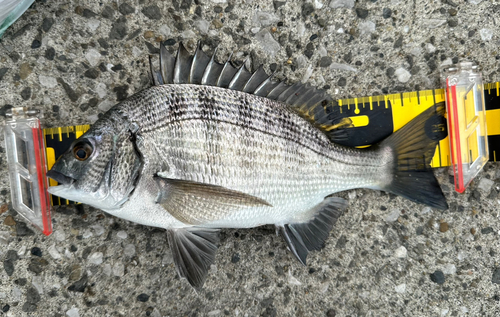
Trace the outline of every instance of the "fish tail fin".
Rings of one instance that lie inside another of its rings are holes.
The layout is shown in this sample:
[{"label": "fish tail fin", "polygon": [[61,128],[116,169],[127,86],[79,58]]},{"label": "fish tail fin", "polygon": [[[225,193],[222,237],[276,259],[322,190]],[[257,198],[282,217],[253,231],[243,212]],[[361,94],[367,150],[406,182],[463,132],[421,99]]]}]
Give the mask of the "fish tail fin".
[{"label": "fish tail fin", "polygon": [[378,149],[382,155],[388,155],[391,163],[391,177],[381,189],[404,197],[412,201],[425,204],[438,209],[447,209],[448,207],[446,200],[438,182],[434,175],[430,165],[432,159],[435,153],[437,144],[442,137],[446,130],[446,121],[444,117],[445,111],[445,103],[441,102],[428,109],[377,145]]}]

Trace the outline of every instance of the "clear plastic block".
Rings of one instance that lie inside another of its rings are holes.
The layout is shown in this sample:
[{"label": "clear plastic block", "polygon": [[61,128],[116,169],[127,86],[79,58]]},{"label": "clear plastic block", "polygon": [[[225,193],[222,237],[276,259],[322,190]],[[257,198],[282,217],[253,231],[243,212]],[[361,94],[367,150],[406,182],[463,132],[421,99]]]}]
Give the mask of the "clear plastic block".
[{"label": "clear plastic block", "polygon": [[47,190],[48,186],[46,174],[46,163],[44,138],[39,119],[35,117],[28,117],[28,111],[24,108],[13,108],[11,113],[13,117],[5,122],[4,131],[7,159],[11,189],[12,206],[17,212],[38,228],[46,235],[50,235],[52,231],[52,227],[50,211],[50,202]]},{"label": "clear plastic block", "polygon": [[489,156],[483,81],[477,65],[471,62],[462,62],[462,63],[444,68],[442,74],[442,81],[445,88],[448,122],[448,130],[453,170],[454,171],[455,187],[456,191],[462,193],[473,179],[481,170],[488,160]]}]

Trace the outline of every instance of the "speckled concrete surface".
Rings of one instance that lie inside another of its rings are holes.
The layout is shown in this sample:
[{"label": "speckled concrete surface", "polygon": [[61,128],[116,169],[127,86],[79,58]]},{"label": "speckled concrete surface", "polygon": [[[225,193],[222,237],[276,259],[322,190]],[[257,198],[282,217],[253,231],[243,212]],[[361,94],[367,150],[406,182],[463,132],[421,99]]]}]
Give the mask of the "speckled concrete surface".
[{"label": "speckled concrete surface", "polygon": [[[491,162],[463,195],[455,194],[448,169],[438,169],[436,173],[450,205],[448,211],[436,211],[381,192],[358,190],[340,194],[350,201],[349,211],[340,219],[322,251],[311,253],[307,267],[301,266],[286,249],[285,244],[270,226],[248,230],[224,230],[216,262],[203,289],[197,292],[177,277],[163,230],[134,225],[85,206],[54,208],[54,234],[48,238],[26,226],[23,219],[9,208],[10,195],[3,153],[0,162],[0,315],[11,316],[430,316],[496,316],[500,313],[499,220],[500,167]],[[304,80],[321,87],[326,86],[335,97],[362,96],[439,87],[439,66],[468,57],[482,64],[485,82],[500,81],[499,46],[500,4],[494,0],[382,0],[246,1],[212,0],[146,1],[112,2],[79,1],[75,4],[58,1],[37,1],[6,33],[0,43],[0,115],[11,105],[35,106],[44,110],[46,127],[90,123],[116,102],[148,86],[148,54],[157,53],[159,40],[174,48],[181,39],[192,49],[199,38],[210,52],[218,45],[221,60],[233,52],[240,61],[249,55],[252,66],[265,62],[266,70],[277,69],[277,76],[291,81]]]}]

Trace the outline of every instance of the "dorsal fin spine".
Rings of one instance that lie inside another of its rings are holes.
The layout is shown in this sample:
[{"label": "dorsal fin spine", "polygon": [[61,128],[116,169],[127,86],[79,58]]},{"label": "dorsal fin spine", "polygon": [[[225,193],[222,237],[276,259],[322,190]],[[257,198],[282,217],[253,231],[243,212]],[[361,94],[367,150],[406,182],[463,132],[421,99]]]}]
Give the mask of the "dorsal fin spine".
[{"label": "dorsal fin spine", "polygon": [[193,57],[189,53],[182,43],[180,43],[178,48],[177,55],[174,68],[174,83],[179,84],[184,84],[189,83],[189,78]]},{"label": "dorsal fin spine", "polygon": [[205,54],[202,49],[201,42],[199,42],[195,53],[193,57],[189,81],[189,83],[194,84],[201,84],[203,75],[210,61],[210,57]]},{"label": "dorsal fin spine", "polygon": [[213,53],[209,62],[206,67],[202,77],[202,85],[207,85],[208,83],[208,78],[210,74],[210,70],[216,62],[215,61],[215,56],[217,52],[218,48],[219,47],[216,47]]},{"label": "dorsal fin spine", "polygon": [[198,55],[201,50],[200,49],[201,42],[200,39],[197,43],[197,48],[193,57],[191,65],[189,72],[188,82],[191,83],[193,82],[193,77],[195,69],[197,53]]},{"label": "dorsal fin spine", "polygon": [[181,53],[181,49],[184,47],[182,43],[180,43],[178,48],[175,62],[173,79],[174,83],[179,83],[181,74],[180,74],[182,70],[181,69],[181,56],[180,58]]},{"label": "dorsal fin spine", "polygon": [[271,75],[270,75],[255,89],[254,94],[261,96],[260,93],[267,84],[271,82],[273,75],[274,77],[275,72],[272,72]]},{"label": "dorsal fin spine", "polygon": [[231,64],[231,60],[233,53],[234,52],[231,52],[223,66],[222,70],[217,79],[216,86],[222,87],[225,85],[223,81],[223,78],[227,72],[230,72],[229,68],[234,68]]},{"label": "dorsal fin spine", "polygon": [[276,100],[278,98],[282,91],[286,89],[288,87],[283,83],[285,82],[280,81],[269,93],[266,97],[270,99]]},{"label": "dorsal fin spine", "polygon": [[162,44],[160,44],[160,73],[162,78],[163,84],[173,84],[173,71],[170,70],[171,69],[173,70],[174,66],[174,59],[172,55],[167,51],[166,47]]},{"label": "dorsal fin spine", "polygon": [[287,87],[277,98],[278,101],[285,102],[285,100],[287,100],[290,95],[294,93],[299,85],[299,83],[295,83],[292,85]]},{"label": "dorsal fin spine", "polygon": [[231,80],[228,86],[231,89],[235,89],[234,86],[243,72],[244,71],[246,70],[246,66],[245,65],[248,59],[248,57],[247,57],[237,70],[237,71]]},{"label": "dorsal fin spine", "polygon": [[253,72],[250,78],[246,83],[243,88],[243,91],[249,93],[254,93],[256,89],[265,79],[262,79],[262,76],[268,77],[267,73],[263,70],[263,65],[260,65],[257,69],[257,70]]}]

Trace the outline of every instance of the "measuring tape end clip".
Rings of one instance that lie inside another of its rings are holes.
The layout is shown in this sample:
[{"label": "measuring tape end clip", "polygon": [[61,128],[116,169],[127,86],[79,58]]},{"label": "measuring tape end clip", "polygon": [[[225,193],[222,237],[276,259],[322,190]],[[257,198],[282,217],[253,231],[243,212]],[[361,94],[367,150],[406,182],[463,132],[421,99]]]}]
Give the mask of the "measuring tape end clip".
[{"label": "measuring tape end clip", "polygon": [[489,159],[488,138],[486,120],[486,113],[483,81],[477,64],[470,62],[463,62],[456,65],[451,65],[444,68],[441,77],[444,88],[447,108],[448,130],[450,141],[450,148],[456,191],[462,193],[470,183],[475,176],[479,173]]},{"label": "measuring tape end clip", "polygon": [[52,227],[50,201],[48,193],[48,184],[46,174],[46,161],[44,135],[38,116],[42,114],[35,110],[28,109],[25,107],[12,108],[7,114],[7,119],[4,125],[4,133],[8,167],[9,178],[11,186],[11,198],[13,208],[23,217],[30,222],[47,236],[52,233]]}]

